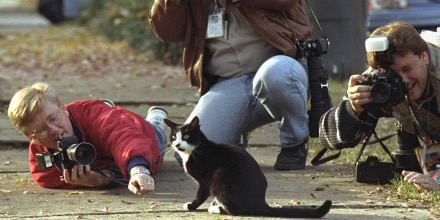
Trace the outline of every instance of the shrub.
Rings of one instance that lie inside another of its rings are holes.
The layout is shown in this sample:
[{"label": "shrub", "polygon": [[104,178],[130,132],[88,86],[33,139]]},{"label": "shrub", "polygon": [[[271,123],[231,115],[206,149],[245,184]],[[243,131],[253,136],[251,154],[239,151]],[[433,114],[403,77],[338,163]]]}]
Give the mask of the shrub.
[{"label": "shrub", "polygon": [[167,63],[175,64],[179,63],[181,59],[182,47],[182,43],[163,43],[158,40],[152,31],[148,22],[149,11],[152,5],[153,1],[137,0],[93,0],[82,9],[78,17],[79,24],[87,25],[98,33],[103,35],[113,41],[123,41],[135,49],[140,52],[149,52],[156,58],[162,60]]}]

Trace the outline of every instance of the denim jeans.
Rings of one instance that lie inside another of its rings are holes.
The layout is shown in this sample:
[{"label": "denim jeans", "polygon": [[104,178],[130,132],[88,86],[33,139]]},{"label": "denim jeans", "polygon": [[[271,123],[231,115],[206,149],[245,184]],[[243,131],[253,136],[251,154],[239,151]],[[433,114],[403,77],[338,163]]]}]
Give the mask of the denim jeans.
[{"label": "denim jeans", "polygon": [[158,125],[154,123],[150,123],[149,121],[149,124],[153,127],[157,141],[159,150],[161,155],[162,160],[163,160],[165,152],[167,141],[166,133],[165,133],[164,129],[163,129]]},{"label": "denim jeans", "polygon": [[308,95],[308,76],[304,67],[297,61],[290,57],[282,55],[278,55],[270,58],[262,64],[256,73],[248,74],[233,78],[220,78],[217,83],[213,85],[207,93],[202,96],[185,123],[188,123],[195,115],[200,118],[201,129],[208,139],[220,143],[239,144],[241,134],[249,132],[263,125],[273,122],[278,121],[279,135],[280,143],[282,147],[291,147],[302,143],[309,136],[307,107]]}]

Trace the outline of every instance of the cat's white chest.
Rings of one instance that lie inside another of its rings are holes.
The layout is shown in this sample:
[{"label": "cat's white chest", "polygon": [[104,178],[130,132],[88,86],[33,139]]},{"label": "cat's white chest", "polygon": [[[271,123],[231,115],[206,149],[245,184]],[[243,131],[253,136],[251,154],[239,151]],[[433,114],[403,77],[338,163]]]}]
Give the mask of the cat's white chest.
[{"label": "cat's white chest", "polygon": [[196,147],[192,145],[187,142],[182,135],[183,134],[179,131],[180,132],[176,132],[175,137],[175,141],[174,139],[171,143],[171,145],[176,152],[178,153],[182,160],[185,170],[186,171],[185,165],[187,161],[188,161],[191,154],[195,148]]}]

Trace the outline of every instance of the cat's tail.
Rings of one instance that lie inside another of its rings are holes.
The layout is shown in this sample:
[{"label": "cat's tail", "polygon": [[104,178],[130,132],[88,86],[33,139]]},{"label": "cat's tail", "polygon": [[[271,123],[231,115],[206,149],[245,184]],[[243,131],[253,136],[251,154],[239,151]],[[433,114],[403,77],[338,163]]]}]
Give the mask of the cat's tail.
[{"label": "cat's tail", "polygon": [[330,200],[326,200],[322,206],[316,208],[312,207],[279,207],[281,208],[275,207],[269,207],[267,214],[267,217],[279,217],[300,218],[320,218],[327,214],[329,211],[331,207],[332,203]]}]

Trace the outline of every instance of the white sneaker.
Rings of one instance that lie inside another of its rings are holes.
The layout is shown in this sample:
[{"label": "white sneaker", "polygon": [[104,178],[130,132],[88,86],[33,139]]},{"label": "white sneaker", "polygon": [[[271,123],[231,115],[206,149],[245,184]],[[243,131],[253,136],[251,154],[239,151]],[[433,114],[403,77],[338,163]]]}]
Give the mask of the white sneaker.
[{"label": "white sneaker", "polygon": [[102,99],[100,100],[106,104],[111,107],[115,107],[116,106],[114,102],[112,100],[108,99]]},{"label": "white sneaker", "polygon": [[159,125],[165,132],[165,124],[163,119],[168,117],[167,111],[163,108],[159,106],[153,106],[149,108],[148,111],[146,119],[148,122],[153,123]]}]

